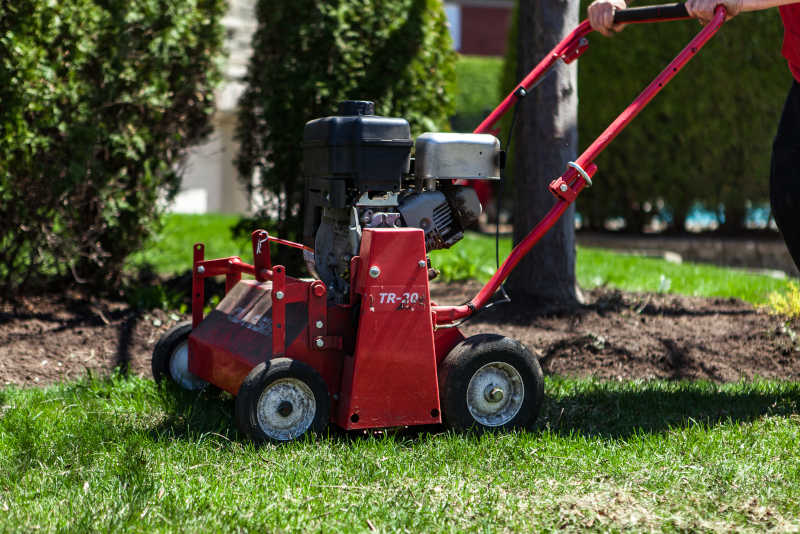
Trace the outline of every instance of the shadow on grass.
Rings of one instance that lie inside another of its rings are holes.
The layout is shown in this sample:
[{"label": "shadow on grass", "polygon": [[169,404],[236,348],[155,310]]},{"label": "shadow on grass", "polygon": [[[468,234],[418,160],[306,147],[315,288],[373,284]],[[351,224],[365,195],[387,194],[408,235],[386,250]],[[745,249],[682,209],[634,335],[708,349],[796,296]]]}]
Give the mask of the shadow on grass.
[{"label": "shadow on grass", "polygon": [[651,434],[698,425],[710,427],[727,423],[746,423],[770,416],[787,416],[800,413],[800,384],[785,382],[760,382],[720,385],[707,382],[654,382],[634,384],[599,382],[589,385],[585,390],[546,398],[537,426],[541,430],[549,430],[562,435],[577,434],[612,439],[623,439],[632,435]]},{"label": "shadow on grass", "polygon": [[172,384],[165,384],[159,387],[159,398],[167,417],[148,430],[148,434],[155,441],[181,439],[195,440],[201,435],[210,434],[219,436],[230,441],[243,440],[236,430],[233,418],[234,412],[234,398],[229,394],[212,387],[196,392],[185,391]]},{"label": "shadow on grass", "polygon": [[[641,383],[581,382],[581,391],[554,394],[546,397],[533,433],[549,431],[564,436],[579,435],[611,440],[624,439],[634,435],[653,434],[700,425],[710,427],[727,423],[745,423],[769,416],[785,416],[800,414],[800,383],[759,382],[723,385],[706,382],[676,382],[655,381]],[[247,444],[247,440],[236,430],[233,418],[234,398],[226,393],[210,392],[192,393],[164,389],[165,409],[169,416],[149,431],[153,439],[196,439],[203,435],[215,435],[234,443]],[[315,438],[347,444],[383,436],[412,443],[447,430],[439,425],[346,432],[331,424],[325,436]],[[466,434],[480,436],[477,432]]]}]

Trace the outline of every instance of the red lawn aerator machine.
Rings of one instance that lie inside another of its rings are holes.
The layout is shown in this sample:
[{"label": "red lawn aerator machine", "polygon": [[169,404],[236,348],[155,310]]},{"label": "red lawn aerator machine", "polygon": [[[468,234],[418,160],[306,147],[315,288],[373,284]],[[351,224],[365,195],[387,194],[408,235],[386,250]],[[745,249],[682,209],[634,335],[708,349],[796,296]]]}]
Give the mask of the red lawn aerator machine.
[{"label": "red lawn aerator machine", "polygon": [[[519,261],[566,210],[598,169],[593,160],[607,145],[720,28],[727,13],[718,6],[715,17],[584,153],[548,186],[557,199],[553,208],[514,250],[483,289],[466,305],[440,306],[430,301],[429,282],[434,273],[426,253],[456,244],[482,211],[480,202],[469,181],[498,179],[502,155],[499,141],[489,133],[498,119],[534,86],[559,59],[569,63],[585,52],[591,27],[586,20],[554,48],[472,134],[426,133],[412,141],[406,119],[375,116],[371,102],[350,101],[340,104],[337,116],[308,121],[304,130],[304,170],[306,181],[306,235],[313,238],[314,248],[272,237],[262,230],[252,232],[253,266],[236,257],[206,260],[202,243],[194,246],[192,321],[167,331],[155,347],[151,366],[156,380],[169,379],[188,390],[200,389],[209,383],[236,395],[235,416],[239,429],[254,441],[286,441],[324,430],[331,421],[346,430],[444,423],[454,428],[500,429],[533,425],[543,399],[543,376],[537,360],[521,343],[498,335],[483,334],[465,338],[456,325],[484,307]],[[270,243],[300,248],[315,278],[295,279],[270,260]],[[682,3],[617,11],[615,22],[651,22],[689,18]],[[205,277],[225,275],[226,294],[217,307],[203,318]],[[409,157],[415,144],[415,160]]]}]

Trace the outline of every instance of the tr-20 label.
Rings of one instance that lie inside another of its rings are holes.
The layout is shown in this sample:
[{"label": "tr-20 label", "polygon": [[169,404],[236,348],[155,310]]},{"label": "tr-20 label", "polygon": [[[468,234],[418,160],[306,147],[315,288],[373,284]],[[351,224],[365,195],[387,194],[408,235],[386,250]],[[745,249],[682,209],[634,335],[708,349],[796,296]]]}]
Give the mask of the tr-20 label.
[{"label": "tr-20 label", "polygon": [[410,293],[406,292],[401,294],[390,292],[380,292],[379,295],[381,304],[405,304],[418,303],[420,300],[420,296],[418,292]]},{"label": "tr-20 label", "polygon": [[426,301],[427,297],[424,286],[379,286],[370,288],[366,296],[369,311],[414,311],[426,309],[427,305]]}]

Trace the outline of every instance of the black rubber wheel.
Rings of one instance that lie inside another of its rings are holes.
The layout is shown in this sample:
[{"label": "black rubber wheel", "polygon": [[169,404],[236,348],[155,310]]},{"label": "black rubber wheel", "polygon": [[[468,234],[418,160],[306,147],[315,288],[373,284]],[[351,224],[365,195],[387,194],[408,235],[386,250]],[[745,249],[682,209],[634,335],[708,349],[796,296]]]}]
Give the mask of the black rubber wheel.
[{"label": "black rubber wheel", "polygon": [[167,380],[186,390],[193,391],[202,389],[209,384],[205,381],[199,378],[188,370],[188,338],[192,330],[192,322],[182,322],[167,331],[159,340],[154,349],[151,361],[152,374],[156,382],[160,383]]},{"label": "black rubber wheel", "polygon": [[327,386],[321,376],[310,366],[302,362],[286,358],[276,358],[254,367],[242,383],[236,399],[235,406],[236,423],[240,431],[256,443],[268,441],[283,442],[295,440],[308,433],[321,433],[327,428],[330,418],[330,400]]},{"label": "black rubber wheel", "polygon": [[457,430],[475,429],[492,431],[515,428],[530,428],[535,422],[542,404],[544,380],[538,360],[518,341],[495,334],[480,334],[465,339],[453,348],[441,363],[438,371],[440,396],[443,420],[446,426]]}]

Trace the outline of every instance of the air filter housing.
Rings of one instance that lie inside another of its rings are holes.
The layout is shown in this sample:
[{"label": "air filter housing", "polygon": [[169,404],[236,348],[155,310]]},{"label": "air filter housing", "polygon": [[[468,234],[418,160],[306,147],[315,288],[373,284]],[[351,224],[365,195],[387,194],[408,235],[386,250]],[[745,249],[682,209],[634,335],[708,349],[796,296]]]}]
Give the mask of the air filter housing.
[{"label": "air filter housing", "polygon": [[409,172],[412,141],[408,122],[404,119],[378,116],[374,115],[374,103],[367,101],[345,101],[339,104],[338,115],[309,121],[304,128],[303,149],[303,167],[308,189],[320,196],[319,206],[328,207],[350,207],[361,194],[369,192],[398,192],[401,188],[403,175]]}]

